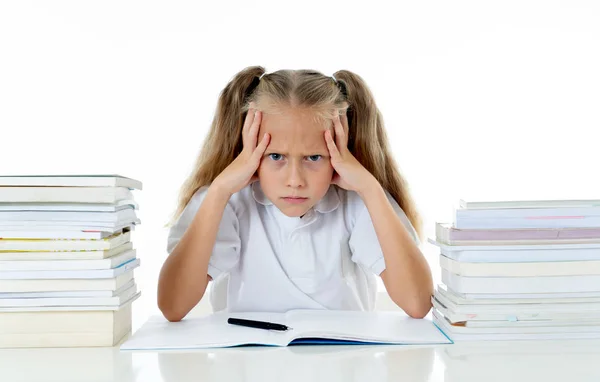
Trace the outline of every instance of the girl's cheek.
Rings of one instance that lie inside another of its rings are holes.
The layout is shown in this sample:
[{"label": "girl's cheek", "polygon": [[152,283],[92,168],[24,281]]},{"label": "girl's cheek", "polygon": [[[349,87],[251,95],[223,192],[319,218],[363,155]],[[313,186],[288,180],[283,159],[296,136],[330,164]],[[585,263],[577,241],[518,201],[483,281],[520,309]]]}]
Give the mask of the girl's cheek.
[{"label": "girl's cheek", "polygon": [[284,166],[280,163],[267,159],[266,159],[261,163],[261,167],[266,171],[276,171]]},{"label": "girl's cheek", "polygon": [[327,160],[322,159],[317,162],[310,163],[306,166],[309,168],[315,170],[321,170],[326,169],[330,167],[330,164],[328,160]]}]

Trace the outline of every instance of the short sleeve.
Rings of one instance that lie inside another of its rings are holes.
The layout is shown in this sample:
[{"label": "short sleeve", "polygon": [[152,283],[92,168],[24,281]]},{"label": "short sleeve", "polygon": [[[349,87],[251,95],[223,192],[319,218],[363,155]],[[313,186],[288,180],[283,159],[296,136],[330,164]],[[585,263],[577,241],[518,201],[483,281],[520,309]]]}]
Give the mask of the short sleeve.
[{"label": "short sleeve", "polygon": [[[230,200],[227,204],[224,211],[208,266],[208,274],[214,280],[219,277],[222,273],[226,273],[238,263],[240,255],[241,242],[239,232],[239,222]],[[194,218],[208,191],[208,187],[203,187],[196,192],[169,231],[167,242],[167,252],[170,254],[179,242],[190,225]]]},{"label": "short sleeve", "polygon": [[[352,254],[352,261],[361,265],[366,269],[370,269],[374,274],[379,275],[385,270],[385,263],[383,254],[369,211],[361,198],[360,208],[356,210],[357,216],[349,238],[349,244]],[[387,197],[396,213],[404,224],[417,246],[421,244],[416,232],[409,219],[392,196],[386,190],[385,192]]]}]

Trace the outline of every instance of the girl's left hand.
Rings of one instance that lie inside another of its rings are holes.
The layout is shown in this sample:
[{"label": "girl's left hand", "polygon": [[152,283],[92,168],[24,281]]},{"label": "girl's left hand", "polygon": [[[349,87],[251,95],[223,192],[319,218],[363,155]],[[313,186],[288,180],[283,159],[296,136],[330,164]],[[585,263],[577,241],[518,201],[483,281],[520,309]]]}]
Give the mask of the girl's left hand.
[{"label": "girl's left hand", "polygon": [[333,125],[335,133],[335,143],[329,129],[325,131],[325,138],[330,156],[331,163],[335,171],[331,183],[337,185],[342,188],[360,193],[371,185],[373,180],[375,180],[374,176],[367,170],[359,162],[348,149],[348,121],[345,113],[341,118],[338,114],[333,120]]}]

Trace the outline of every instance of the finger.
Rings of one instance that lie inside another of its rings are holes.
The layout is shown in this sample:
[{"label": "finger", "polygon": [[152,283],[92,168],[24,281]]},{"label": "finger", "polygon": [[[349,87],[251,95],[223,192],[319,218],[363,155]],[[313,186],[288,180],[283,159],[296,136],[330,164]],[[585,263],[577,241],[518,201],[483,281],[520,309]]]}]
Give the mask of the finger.
[{"label": "finger", "polygon": [[344,128],[340,120],[340,116],[336,115],[333,120],[334,127],[335,133],[335,138],[337,146],[341,149],[342,149],[347,146],[346,134],[344,130]]},{"label": "finger", "polygon": [[252,107],[255,105],[251,104],[251,108],[248,111],[244,122],[242,131],[242,135],[244,146],[246,145],[248,140],[247,139],[248,131],[254,120],[256,110]]},{"label": "finger", "polygon": [[261,162],[260,161],[260,160],[266,149],[268,145],[270,139],[270,135],[267,133],[265,133],[262,138],[260,142],[254,151],[252,155],[253,160]]},{"label": "finger", "polygon": [[250,127],[248,134],[248,148],[253,151],[256,147],[258,138],[258,135],[262,114],[260,111],[257,111],[252,124]]},{"label": "finger", "polygon": [[333,160],[339,160],[341,157],[340,153],[334,141],[330,131],[328,129],[325,133],[325,137],[328,149]]},{"label": "finger", "polygon": [[347,112],[343,112],[345,113],[340,117],[343,128],[345,135],[346,138],[350,137],[349,136],[349,124],[347,114]]}]

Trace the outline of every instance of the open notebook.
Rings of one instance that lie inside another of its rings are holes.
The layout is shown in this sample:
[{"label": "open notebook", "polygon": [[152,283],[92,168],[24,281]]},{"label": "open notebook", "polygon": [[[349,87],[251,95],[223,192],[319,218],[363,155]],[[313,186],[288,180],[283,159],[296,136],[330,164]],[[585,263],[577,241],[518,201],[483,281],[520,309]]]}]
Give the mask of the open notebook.
[{"label": "open notebook", "polygon": [[[299,344],[390,344],[416,345],[421,344],[449,344],[453,342],[429,319],[413,319],[401,313],[391,312],[334,311],[330,310],[293,310],[286,313],[238,313],[218,312],[204,317],[187,319],[172,323],[159,316],[153,316],[128,340],[121,346],[121,350],[164,350],[227,347],[246,345],[284,346]],[[285,331],[266,330],[227,324],[229,317],[271,322],[286,325],[292,329]]]}]

